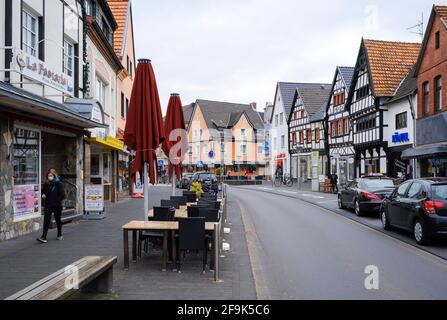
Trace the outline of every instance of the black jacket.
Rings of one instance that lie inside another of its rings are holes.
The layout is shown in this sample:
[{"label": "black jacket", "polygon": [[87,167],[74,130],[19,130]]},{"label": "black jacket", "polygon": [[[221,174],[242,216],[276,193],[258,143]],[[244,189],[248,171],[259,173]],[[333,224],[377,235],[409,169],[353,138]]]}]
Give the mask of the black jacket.
[{"label": "black jacket", "polygon": [[45,207],[62,207],[62,202],[65,198],[65,191],[62,183],[58,181],[54,182],[46,182],[43,187],[42,194],[45,195],[44,203]]}]

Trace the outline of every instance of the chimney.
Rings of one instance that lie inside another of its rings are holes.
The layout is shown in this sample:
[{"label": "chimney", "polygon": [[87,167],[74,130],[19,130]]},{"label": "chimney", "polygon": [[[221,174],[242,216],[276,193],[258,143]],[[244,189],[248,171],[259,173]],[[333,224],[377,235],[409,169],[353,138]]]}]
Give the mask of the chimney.
[{"label": "chimney", "polygon": [[250,105],[254,111],[257,111],[257,103],[256,102],[252,102],[251,104],[250,102]]}]

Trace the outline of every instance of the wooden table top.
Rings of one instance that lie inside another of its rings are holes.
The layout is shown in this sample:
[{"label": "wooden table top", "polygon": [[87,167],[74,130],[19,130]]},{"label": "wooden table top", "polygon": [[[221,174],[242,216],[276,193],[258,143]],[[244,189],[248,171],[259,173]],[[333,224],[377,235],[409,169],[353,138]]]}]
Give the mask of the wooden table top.
[{"label": "wooden table top", "polygon": [[[175,218],[187,218],[188,216],[187,210],[187,206],[180,206],[180,208],[175,210]],[[148,214],[149,219],[154,217],[154,211],[155,210],[151,209]]]},{"label": "wooden table top", "polygon": [[[169,222],[147,221],[132,221],[127,224],[123,226],[123,230],[132,231],[170,231],[179,229],[179,222]],[[210,222],[206,222],[205,229],[207,231],[214,231],[215,225],[218,223]]]}]

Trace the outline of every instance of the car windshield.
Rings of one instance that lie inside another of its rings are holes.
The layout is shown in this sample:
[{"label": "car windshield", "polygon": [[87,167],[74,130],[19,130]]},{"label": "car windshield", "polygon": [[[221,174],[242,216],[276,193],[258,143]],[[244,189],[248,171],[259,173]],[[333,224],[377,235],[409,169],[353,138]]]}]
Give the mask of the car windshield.
[{"label": "car windshield", "polygon": [[377,189],[394,188],[395,186],[395,184],[393,180],[391,179],[365,179],[363,182],[368,189]]},{"label": "car windshield", "polygon": [[445,185],[433,185],[432,190],[433,195],[433,199],[436,200],[446,201],[447,199],[447,184]]}]

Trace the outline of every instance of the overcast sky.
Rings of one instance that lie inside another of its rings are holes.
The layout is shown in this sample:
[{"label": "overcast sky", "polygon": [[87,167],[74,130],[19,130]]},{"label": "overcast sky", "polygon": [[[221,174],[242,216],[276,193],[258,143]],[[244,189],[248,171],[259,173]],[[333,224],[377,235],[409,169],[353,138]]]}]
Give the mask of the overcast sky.
[{"label": "overcast sky", "polygon": [[132,0],[133,8],[137,58],[151,58],[154,66],[163,108],[166,108],[170,93],[177,92],[181,94],[183,104],[192,103],[196,98],[243,103],[257,102],[259,110],[274,99],[275,88],[277,81],[331,83],[337,65],[354,66],[362,36],[373,39],[400,41],[421,42],[421,37],[406,30],[420,21],[423,12],[427,23],[433,2],[429,0],[383,0],[369,1],[335,0],[331,1],[313,0],[225,0],[182,0]]}]

